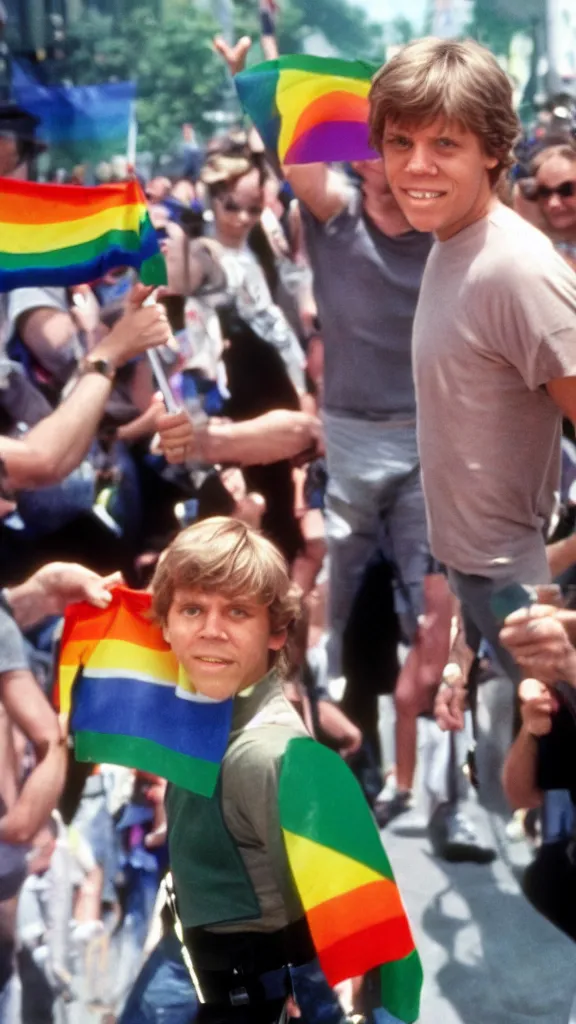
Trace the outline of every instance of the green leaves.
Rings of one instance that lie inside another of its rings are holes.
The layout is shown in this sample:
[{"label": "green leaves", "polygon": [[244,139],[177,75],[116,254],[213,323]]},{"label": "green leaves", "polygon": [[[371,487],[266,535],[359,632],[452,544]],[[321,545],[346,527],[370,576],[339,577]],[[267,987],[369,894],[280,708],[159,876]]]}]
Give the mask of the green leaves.
[{"label": "green leaves", "polygon": [[[219,28],[211,13],[212,3],[194,0],[123,0],[117,3],[118,16],[102,15],[91,7],[85,10],[81,19],[69,26],[68,57],[58,64],[58,78],[78,84],[92,84],[114,80],[136,79],[138,90],[139,151],[150,151],[158,158],[177,144],[183,122],[192,122],[200,135],[210,135],[215,127],[206,115],[213,111],[230,110],[230,84],[221,59],[212,50],[212,40]],[[383,58],[382,29],[370,23],[364,11],[349,0],[282,0],[279,24],[279,44],[282,53],[301,53],[311,35],[322,34],[337,54],[380,63]],[[237,37],[247,33],[256,41],[259,35],[258,0],[234,0],[235,28]],[[255,44],[251,56],[255,62],[261,60],[260,48]]]}]

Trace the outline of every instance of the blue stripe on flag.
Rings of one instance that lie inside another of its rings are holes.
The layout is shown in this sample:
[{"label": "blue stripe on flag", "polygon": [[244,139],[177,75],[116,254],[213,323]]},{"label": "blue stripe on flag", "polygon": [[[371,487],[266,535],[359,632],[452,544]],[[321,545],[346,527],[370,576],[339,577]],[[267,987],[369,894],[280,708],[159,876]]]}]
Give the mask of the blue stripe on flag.
[{"label": "blue stripe on flag", "polygon": [[73,732],[94,732],[121,737],[133,737],[150,740],[178,753],[219,764],[224,756],[231,728],[233,700],[220,703],[207,703],[183,700],[165,686],[121,677],[93,678],[84,673],[74,687],[71,726]]}]

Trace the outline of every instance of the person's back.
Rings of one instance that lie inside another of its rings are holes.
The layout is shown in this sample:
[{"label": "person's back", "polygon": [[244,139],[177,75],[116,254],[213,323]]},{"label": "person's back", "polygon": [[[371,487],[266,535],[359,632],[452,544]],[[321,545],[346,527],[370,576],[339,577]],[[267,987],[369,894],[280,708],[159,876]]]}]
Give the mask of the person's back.
[{"label": "person's back", "polygon": [[513,565],[526,580],[541,574],[545,561],[542,537],[552,513],[559,479],[561,413],[543,385],[566,372],[566,343],[576,307],[576,278],[543,234],[506,207],[497,205],[488,216],[433,248],[423,281],[420,306],[414,324],[414,356],[419,419],[419,442],[430,515],[431,543],[437,557],[462,572],[507,577]]}]

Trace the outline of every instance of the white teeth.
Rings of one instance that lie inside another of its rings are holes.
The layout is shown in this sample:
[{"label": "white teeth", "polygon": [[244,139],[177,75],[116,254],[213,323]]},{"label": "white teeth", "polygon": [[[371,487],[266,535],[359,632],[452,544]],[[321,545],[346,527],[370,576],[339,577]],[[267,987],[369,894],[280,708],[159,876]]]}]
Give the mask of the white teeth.
[{"label": "white teeth", "polygon": [[418,191],[412,190],[407,190],[409,196],[416,199],[431,199],[440,197],[443,194],[440,192]]}]

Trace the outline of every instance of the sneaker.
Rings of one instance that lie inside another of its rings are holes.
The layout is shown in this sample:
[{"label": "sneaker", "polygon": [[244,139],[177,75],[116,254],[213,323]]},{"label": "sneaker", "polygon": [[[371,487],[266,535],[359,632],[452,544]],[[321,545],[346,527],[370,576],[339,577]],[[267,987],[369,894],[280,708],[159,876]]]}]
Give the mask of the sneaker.
[{"label": "sneaker", "polygon": [[430,840],[435,854],[439,857],[449,862],[471,862],[483,864],[491,863],[496,857],[495,851],[489,847],[482,846],[473,824],[456,805],[444,803],[437,808],[430,820],[428,828]]},{"label": "sneaker", "polygon": [[414,798],[411,790],[399,790],[387,784],[384,789],[378,797],[374,806],[374,813],[377,823],[380,828],[384,828],[394,819],[414,808]]}]

